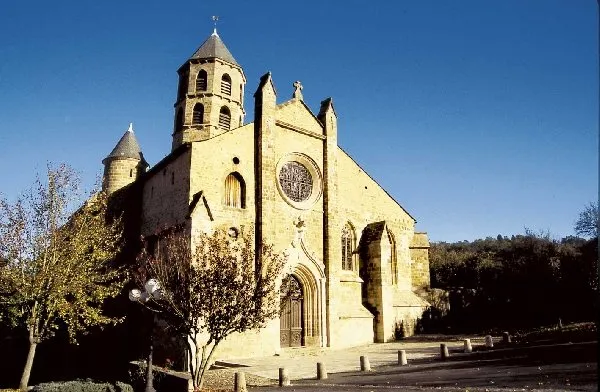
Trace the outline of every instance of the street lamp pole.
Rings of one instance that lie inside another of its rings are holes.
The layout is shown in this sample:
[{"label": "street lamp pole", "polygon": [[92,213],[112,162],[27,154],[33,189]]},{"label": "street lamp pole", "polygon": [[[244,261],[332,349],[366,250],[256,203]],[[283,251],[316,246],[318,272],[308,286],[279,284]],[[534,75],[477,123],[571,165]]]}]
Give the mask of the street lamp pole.
[{"label": "street lamp pole", "polygon": [[[160,298],[160,287],[158,283],[155,279],[149,279],[144,286],[144,291],[137,289],[132,289],[129,294],[129,299],[133,302],[144,304],[151,300]],[[153,386],[153,366],[152,362],[153,358],[153,346],[154,344],[153,339],[155,319],[155,315],[152,315],[149,338],[149,351],[147,361],[147,368],[145,392],[156,392]]]}]

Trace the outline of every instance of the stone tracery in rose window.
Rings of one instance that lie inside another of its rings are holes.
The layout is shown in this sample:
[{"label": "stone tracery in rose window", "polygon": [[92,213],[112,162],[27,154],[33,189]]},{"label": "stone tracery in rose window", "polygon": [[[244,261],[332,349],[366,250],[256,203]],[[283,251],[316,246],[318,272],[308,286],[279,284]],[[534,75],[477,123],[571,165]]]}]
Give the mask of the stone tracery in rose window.
[{"label": "stone tracery in rose window", "polygon": [[279,174],[279,181],[282,189],[286,196],[295,202],[301,202],[306,200],[311,196],[313,187],[313,179],[308,169],[300,163],[295,161],[291,161],[283,165]]}]

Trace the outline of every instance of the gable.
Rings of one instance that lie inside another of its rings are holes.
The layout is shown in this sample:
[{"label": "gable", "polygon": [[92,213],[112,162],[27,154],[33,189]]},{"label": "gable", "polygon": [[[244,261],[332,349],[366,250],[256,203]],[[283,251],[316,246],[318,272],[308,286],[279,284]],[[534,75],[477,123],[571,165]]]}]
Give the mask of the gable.
[{"label": "gable", "polygon": [[187,213],[186,219],[189,219],[193,217],[196,219],[200,219],[208,221],[214,221],[214,219],[206,198],[203,194],[203,191],[200,191],[194,194],[189,206],[188,215]]},{"label": "gable", "polygon": [[277,106],[276,118],[276,122],[283,127],[297,130],[320,135],[323,135],[323,127],[307,106],[300,99],[293,99]]}]

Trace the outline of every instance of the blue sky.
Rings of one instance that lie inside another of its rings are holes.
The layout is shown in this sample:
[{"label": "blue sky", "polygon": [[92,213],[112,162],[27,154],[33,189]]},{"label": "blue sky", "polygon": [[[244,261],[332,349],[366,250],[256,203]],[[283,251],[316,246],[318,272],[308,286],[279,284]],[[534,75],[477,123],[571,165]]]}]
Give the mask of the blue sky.
[{"label": "blue sky", "polygon": [[294,80],[302,81],[305,102],[317,113],[320,100],[332,96],[338,116],[338,144],[418,220],[417,229],[427,231],[433,241],[454,241],[521,233],[526,228],[549,231],[556,237],[573,234],[573,222],[586,204],[598,199],[598,12],[595,0],[493,0],[312,1],[293,2],[280,1],[79,1],[4,2],[0,7],[0,192],[12,199],[33,182],[36,172],[43,172],[47,161],[68,163],[81,173],[86,187],[91,187],[102,170],[102,162],[132,121],[146,159],[154,165],[170,151],[177,69],[212,32],[211,15],[220,15],[219,34],[246,73],[246,121],[253,121],[252,98],[260,75],[271,70],[280,102],[291,98]]}]

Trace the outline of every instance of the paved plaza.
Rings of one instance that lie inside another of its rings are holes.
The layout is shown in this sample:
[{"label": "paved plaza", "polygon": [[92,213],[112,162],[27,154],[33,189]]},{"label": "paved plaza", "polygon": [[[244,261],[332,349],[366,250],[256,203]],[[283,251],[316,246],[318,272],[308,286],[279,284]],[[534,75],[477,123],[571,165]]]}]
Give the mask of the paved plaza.
[{"label": "paved plaza", "polygon": [[[352,348],[335,350],[329,349],[289,349],[271,357],[241,359],[220,364],[237,371],[277,380],[280,366],[286,368],[291,380],[290,391],[342,391],[388,389],[418,390],[451,389],[491,391],[500,390],[597,391],[597,342],[534,346],[536,347],[498,348],[487,351],[477,351],[483,347],[483,338],[471,338],[476,353],[464,354],[462,340],[446,342],[450,352],[450,358],[446,361],[440,361],[440,341],[430,342],[399,342],[375,344]],[[324,363],[329,377],[325,380],[316,380],[317,362]],[[360,359],[362,355],[368,356],[372,372],[360,372]],[[398,350],[406,350],[408,366],[398,366]],[[251,391],[272,391],[277,386],[266,386],[254,387],[249,385]]]}]

